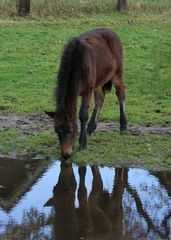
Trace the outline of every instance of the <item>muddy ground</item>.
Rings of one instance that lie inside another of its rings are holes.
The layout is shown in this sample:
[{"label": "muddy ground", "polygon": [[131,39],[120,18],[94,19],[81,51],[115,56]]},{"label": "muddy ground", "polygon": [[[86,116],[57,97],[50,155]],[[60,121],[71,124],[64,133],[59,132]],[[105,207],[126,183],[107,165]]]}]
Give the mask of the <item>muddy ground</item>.
[{"label": "muddy ground", "polygon": [[[11,129],[15,129],[19,130],[19,137],[24,138],[31,135],[34,136],[38,135],[39,133],[54,132],[53,125],[53,120],[48,117],[45,113],[36,113],[25,116],[22,116],[15,113],[11,112],[0,111],[0,132],[2,132],[7,131]],[[162,136],[167,136],[165,137],[171,136],[171,126],[160,127],[159,125],[154,125],[150,124],[144,125],[133,124],[129,124],[127,134],[135,135],[139,135],[156,134]],[[98,122],[98,126],[96,130],[96,132],[119,132],[119,122],[105,121],[103,122]],[[29,149],[31,150],[27,151],[26,157],[29,157],[35,159],[42,159],[46,158],[38,151]],[[13,150],[12,150],[5,154],[0,153],[0,158],[19,158],[22,156],[18,156],[17,151]],[[22,158],[24,157],[23,155]]]},{"label": "muddy ground", "polygon": [[[46,114],[42,113],[36,113],[25,116],[18,115],[15,113],[11,113],[13,112],[7,113],[1,112],[0,115],[0,131],[6,131],[13,128],[19,130],[21,135],[27,135],[28,131],[31,132],[36,135],[37,133],[52,130],[53,128],[53,122]],[[128,133],[134,135],[156,134],[164,136],[171,136],[171,126],[160,127],[159,125],[154,125],[149,123],[145,125],[131,124],[128,125]],[[96,132],[106,132],[119,131],[119,124],[118,122],[106,121],[107,122],[102,121],[104,122],[99,122],[97,128]]]}]

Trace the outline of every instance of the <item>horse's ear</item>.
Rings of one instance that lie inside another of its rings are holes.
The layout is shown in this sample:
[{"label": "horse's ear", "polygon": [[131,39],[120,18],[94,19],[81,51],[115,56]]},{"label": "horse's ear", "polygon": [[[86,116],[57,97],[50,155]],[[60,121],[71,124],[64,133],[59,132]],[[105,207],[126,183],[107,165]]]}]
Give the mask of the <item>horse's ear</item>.
[{"label": "horse's ear", "polygon": [[72,114],[68,112],[66,112],[65,115],[66,120],[71,121],[73,118]]},{"label": "horse's ear", "polygon": [[50,198],[44,205],[44,207],[53,206],[54,204],[54,198]]},{"label": "horse's ear", "polygon": [[49,116],[54,119],[55,113],[56,112],[51,112],[45,111],[45,113]]}]

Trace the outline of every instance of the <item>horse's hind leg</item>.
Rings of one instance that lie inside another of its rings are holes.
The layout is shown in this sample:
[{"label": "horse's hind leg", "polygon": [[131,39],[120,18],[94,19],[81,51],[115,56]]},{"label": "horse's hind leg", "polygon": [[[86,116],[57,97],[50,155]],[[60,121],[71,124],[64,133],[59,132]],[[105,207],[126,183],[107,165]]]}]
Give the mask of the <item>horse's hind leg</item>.
[{"label": "horse's hind leg", "polygon": [[115,74],[114,79],[113,81],[115,86],[116,92],[117,97],[118,97],[120,112],[120,130],[121,132],[126,130],[127,128],[127,121],[125,113],[125,90],[123,82],[122,73],[121,74],[120,72]]},{"label": "horse's hind leg", "polygon": [[98,87],[100,88],[95,89],[94,94],[95,107],[94,108],[93,113],[90,120],[88,124],[87,132],[90,136],[94,130],[95,130],[97,126],[97,122],[100,112],[102,106],[104,101],[105,95],[105,91],[103,91],[102,87]]}]

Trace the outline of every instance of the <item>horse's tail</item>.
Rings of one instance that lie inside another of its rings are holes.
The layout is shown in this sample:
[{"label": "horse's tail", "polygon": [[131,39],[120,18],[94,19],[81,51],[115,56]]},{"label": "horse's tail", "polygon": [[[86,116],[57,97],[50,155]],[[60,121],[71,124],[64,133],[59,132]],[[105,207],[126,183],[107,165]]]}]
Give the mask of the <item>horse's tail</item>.
[{"label": "horse's tail", "polygon": [[111,91],[112,87],[112,81],[108,81],[105,85],[104,84],[102,88],[103,90],[103,91],[107,92]]}]

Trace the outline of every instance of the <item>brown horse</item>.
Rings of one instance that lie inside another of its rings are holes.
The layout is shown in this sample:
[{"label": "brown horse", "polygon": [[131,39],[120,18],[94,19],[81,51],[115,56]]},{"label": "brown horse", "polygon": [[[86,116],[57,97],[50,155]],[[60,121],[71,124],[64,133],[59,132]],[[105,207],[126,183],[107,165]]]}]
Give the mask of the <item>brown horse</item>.
[{"label": "brown horse", "polygon": [[[120,112],[120,130],[122,131],[126,130],[127,124],[125,113],[125,106],[124,102],[125,98],[125,93],[123,81],[123,62],[122,45],[118,35],[109,29],[102,28],[89,31],[78,37],[72,39],[67,45],[64,50],[59,70],[58,77],[57,86],[55,94],[57,107],[56,112],[46,112],[49,116],[53,117],[55,130],[58,135],[61,148],[61,155],[66,158],[71,156],[72,152],[72,148],[77,134],[77,120],[76,116],[77,110],[77,100],[78,96],[82,96],[81,109],[80,107],[79,117],[81,124],[80,137],[79,139],[80,149],[85,149],[87,144],[87,131],[89,135],[96,129],[97,121],[105,96],[105,91],[110,90],[113,82],[116,89],[116,94],[119,100]],[[88,118],[88,112],[90,99],[93,92],[94,92],[95,107],[91,118],[88,124],[88,128],[86,129]]]}]

